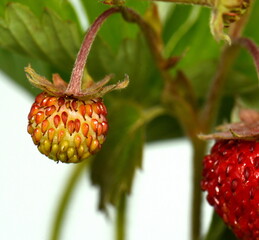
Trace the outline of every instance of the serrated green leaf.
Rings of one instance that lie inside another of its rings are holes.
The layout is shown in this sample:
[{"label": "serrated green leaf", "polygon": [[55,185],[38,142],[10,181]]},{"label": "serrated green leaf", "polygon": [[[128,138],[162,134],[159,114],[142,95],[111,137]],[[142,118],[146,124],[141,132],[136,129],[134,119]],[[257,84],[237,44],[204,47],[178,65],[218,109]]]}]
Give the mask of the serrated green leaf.
[{"label": "serrated green leaf", "polygon": [[54,12],[50,9],[46,8],[41,17],[41,19],[34,14],[28,7],[18,3],[10,3],[6,6],[4,18],[0,20],[0,46],[14,52],[23,53],[23,54],[36,59],[40,59],[52,64],[61,70],[67,72],[71,71],[75,57],[79,48],[81,35],[76,24],[71,21],[64,21]]},{"label": "serrated green leaf", "polygon": [[110,124],[109,134],[106,141],[102,149],[93,162],[91,170],[91,176],[92,182],[100,188],[100,200],[99,205],[100,209],[105,209],[108,204],[116,205],[122,194],[130,192],[136,169],[141,167],[143,146],[144,142],[144,129],[143,125],[138,125],[139,121],[142,117],[141,109],[136,105],[125,101],[121,101],[114,104],[109,114]]},{"label": "serrated green leaf", "polygon": [[19,44],[28,56],[37,57],[35,56],[40,56],[47,61],[48,59],[47,53],[41,48],[41,43],[47,40],[42,32],[39,27],[39,21],[33,13],[26,7],[21,5],[13,4],[9,4],[6,8],[6,13],[5,17],[8,29],[16,41],[18,46]]},{"label": "serrated green leaf", "polygon": [[25,74],[24,71],[24,66],[27,66],[28,62],[32,62],[33,60],[33,66],[38,70],[41,72],[44,72],[47,76],[51,76],[52,72],[54,69],[50,67],[51,66],[47,64],[42,61],[33,59],[16,54],[3,49],[0,49],[0,69],[18,84],[26,90],[31,94],[35,95],[39,93],[41,90],[37,89],[31,85],[27,79]]},{"label": "serrated green leaf", "polygon": [[50,24],[48,25],[53,26],[53,29],[56,34],[58,41],[62,46],[63,50],[66,51],[70,59],[74,60],[81,42],[81,36],[80,36],[78,31],[76,31],[76,27],[71,24],[73,23],[69,22],[65,22],[66,26],[64,28],[64,21],[61,20],[54,12],[50,11],[46,11],[47,17],[49,18]]},{"label": "serrated green leaf", "polygon": [[66,0],[36,0],[38,1],[32,0],[1,0],[0,9],[0,16],[3,16],[5,11],[6,6],[9,4],[15,3],[19,3],[30,8],[30,9],[35,15],[40,17],[47,7],[47,8],[52,10],[59,14],[60,17],[64,20],[69,20],[75,22],[80,28],[78,17],[70,1]]},{"label": "serrated green leaf", "polygon": [[[50,11],[45,11],[42,17],[42,26],[47,39],[48,39],[48,48],[50,53],[50,58],[53,58],[53,60],[56,64],[61,66],[65,66],[69,65],[70,67],[73,63],[73,60],[63,44],[61,43],[62,39],[57,32],[58,32],[55,27],[53,23],[53,18],[49,12]],[[63,63],[64,59],[67,59],[67,61]],[[47,42],[45,42],[45,46],[46,44]]]},{"label": "serrated green leaf", "polygon": [[9,30],[7,25],[4,20],[0,18],[0,46],[7,49],[16,51],[17,52],[22,54],[26,54],[26,53],[21,46],[17,44],[16,39],[14,38]]}]

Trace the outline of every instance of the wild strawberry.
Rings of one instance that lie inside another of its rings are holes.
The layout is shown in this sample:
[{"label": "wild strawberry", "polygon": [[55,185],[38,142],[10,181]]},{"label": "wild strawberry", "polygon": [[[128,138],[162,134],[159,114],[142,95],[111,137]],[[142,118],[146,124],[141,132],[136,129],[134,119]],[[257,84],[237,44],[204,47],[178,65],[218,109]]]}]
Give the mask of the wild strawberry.
[{"label": "wild strawberry", "polygon": [[254,240],[259,239],[259,142],[254,141],[236,140],[219,140],[213,147],[210,154],[205,157],[203,162],[204,166],[203,172],[202,189],[208,192],[207,199],[210,204],[214,206],[215,210],[223,219],[226,224],[231,227],[236,236],[240,239],[249,240]]},{"label": "wild strawberry", "polygon": [[107,118],[106,120],[107,111],[102,99],[103,95],[113,90],[125,88],[128,84],[127,78],[122,82],[115,84],[106,86],[112,76],[107,76],[96,84],[88,74],[83,78],[85,64],[93,41],[101,25],[108,16],[119,10],[112,7],[99,16],[93,24],[86,35],[77,57],[73,70],[69,84],[66,83],[58,74],[54,74],[51,82],[45,78],[39,75],[29,66],[25,68],[29,81],[35,86],[43,90],[43,92],[37,96],[28,116],[28,132],[41,153],[54,160],[69,163],[75,163],[80,162],[98,151],[105,140],[108,128]]},{"label": "wild strawberry", "polygon": [[204,139],[216,139],[216,142],[212,148],[210,154],[206,156],[203,161],[203,178],[201,184],[203,190],[207,192],[207,200],[215,209],[218,214],[233,231],[238,238],[244,240],[259,240],[259,144],[258,140],[259,132],[259,113],[252,110],[240,110],[240,116],[241,122],[237,123],[229,124],[219,127],[223,131],[209,135],[201,136]]},{"label": "wild strawberry", "polygon": [[[53,75],[53,84],[35,73],[31,67],[25,68],[28,78],[36,87],[40,84],[45,91],[39,94],[35,99],[28,116],[29,121],[27,131],[31,136],[35,145],[36,145],[41,153],[56,161],[60,161],[68,163],[75,163],[80,162],[98,151],[105,140],[108,129],[108,123],[106,117],[107,111],[102,99],[100,96],[111,90],[123,88],[127,85],[128,81],[108,86],[102,86],[109,81],[109,77],[98,83],[94,83],[84,92],[82,91],[76,94],[67,94],[66,92],[69,87],[58,75]],[[47,82],[43,83],[42,79]],[[47,83],[49,85],[43,85]]]},{"label": "wild strawberry", "polygon": [[34,143],[38,146],[39,151],[55,161],[70,162],[79,162],[87,158],[98,151],[105,140],[108,128],[108,125],[106,117],[107,112],[101,98],[91,99],[86,101],[77,99],[73,97],[58,97],[52,96],[45,92],[43,92],[37,96],[28,116],[29,122],[28,127],[28,131],[31,135]]}]

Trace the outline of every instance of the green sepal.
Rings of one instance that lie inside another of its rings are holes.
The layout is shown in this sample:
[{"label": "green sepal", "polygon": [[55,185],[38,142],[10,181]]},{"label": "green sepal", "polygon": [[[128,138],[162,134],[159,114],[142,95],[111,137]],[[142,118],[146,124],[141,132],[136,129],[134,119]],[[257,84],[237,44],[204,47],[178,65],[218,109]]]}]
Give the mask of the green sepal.
[{"label": "green sepal", "polygon": [[32,69],[30,65],[27,67],[25,67],[26,76],[32,85],[50,94],[50,95],[61,96],[62,96],[66,88],[67,84],[58,74],[54,74],[53,77],[53,83],[49,81],[49,80],[42,76],[41,76],[34,71],[34,69]]},{"label": "green sepal", "polygon": [[[25,67],[26,76],[32,85],[50,94],[51,95],[58,96],[69,95],[66,92],[68,85],[60,76],[59,74],[53,74],[52,78],[52,82],[47,79],[44,77],[36,73],[34,69],[29,65],[28,67]],[[106,94],[112,91],[121,89],[126,88],[129,83],[129,79],[127,75],[125,75],[125,79],[120,82],[115,83],[117,84],[106,85],[111,79],[112,75],[107,75],[104,79],[100,81],[95,83],[96,82],[92,81],[90,86],[89,84],[86,89],[82,89],[77,95],[73,95],[73,97],[75,97],[79,99],[90,99],[95,98],[102,97]]]}]

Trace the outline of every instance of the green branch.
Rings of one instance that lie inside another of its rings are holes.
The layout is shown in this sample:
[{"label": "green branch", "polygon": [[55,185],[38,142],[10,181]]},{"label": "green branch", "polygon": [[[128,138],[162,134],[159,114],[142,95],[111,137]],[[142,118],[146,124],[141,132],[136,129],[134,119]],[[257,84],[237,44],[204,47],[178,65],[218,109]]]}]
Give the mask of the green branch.
[{"label": "green branch", "polygon": [[116,240],[125,240],[126,238],[126,222],[127,204],[127,195],[125,194],[123,194],[121,198],[117,207],[116,225]]}]

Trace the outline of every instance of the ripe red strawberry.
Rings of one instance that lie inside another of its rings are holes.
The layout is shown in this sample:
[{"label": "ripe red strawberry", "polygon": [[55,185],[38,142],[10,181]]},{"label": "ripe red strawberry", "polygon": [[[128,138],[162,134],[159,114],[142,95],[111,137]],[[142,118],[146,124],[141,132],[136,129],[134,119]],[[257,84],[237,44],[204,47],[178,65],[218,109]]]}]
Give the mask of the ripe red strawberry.
[{"label": "ripe red strawberry", "polygon": [[210,154],[205,157],[203,163],[204,167],[203,172],[202,189],[208,193],[207,198],[208,202],[214,207],[216,212],[221,216],[224,221],[233,231],[238,238],[244,240],[259,240],[259,142],[255,141],[240,140],[234,139],[230,139],[228,140],[218,140],[213,147]]},{"label": "ripe red strawberry", "polygon": [[87,158],[92,154],[98,151],[105,140],[108,128],[106,117],[107,112],[101,98],[92,99],[86,101],[77,99],[73,97],[58,97],[52,96],[45,92],[43,92],[37,96],[28,116],[29,121],[28,128],[28,133],[31,134],[33,140],[41,153],[56,161],[68,162],[71,163],[79,162]]}]

